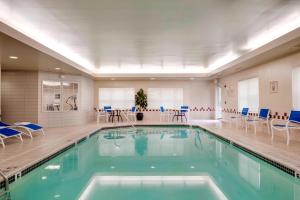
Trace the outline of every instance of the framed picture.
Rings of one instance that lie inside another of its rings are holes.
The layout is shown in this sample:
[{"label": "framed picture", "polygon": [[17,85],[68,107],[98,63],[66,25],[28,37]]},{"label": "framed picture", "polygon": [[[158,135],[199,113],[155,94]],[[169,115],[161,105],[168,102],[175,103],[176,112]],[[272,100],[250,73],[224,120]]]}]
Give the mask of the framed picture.
[{"label": "framed picture", "polygon": [[278,81],[271,81],[270,84],[270,93],[278,93]]}]

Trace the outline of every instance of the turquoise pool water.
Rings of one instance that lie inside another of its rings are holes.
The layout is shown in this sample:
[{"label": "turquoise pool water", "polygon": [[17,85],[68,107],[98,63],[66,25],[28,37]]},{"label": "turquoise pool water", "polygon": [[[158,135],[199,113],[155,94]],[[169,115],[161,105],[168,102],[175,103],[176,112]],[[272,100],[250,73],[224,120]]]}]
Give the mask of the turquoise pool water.
[{"label": "turquoise pool water", "polygon": [[150,199],[161,200],[201,200],[224,200],[228,199],[239,200],[269,199],[274,200],[293,200],[300,199],[300,187],[299,180],[256,158],[220,140],[198,128],[178,127],[140,127],[136,128],[130,128],[114,129],[101,131],[75,147],[70,149],[26,175],[11,185],[11,196],[13,200],[34,200],[63,199],[67,200],[78,199],[82,200],[89,199],[94,200],[102,199],[113,200],[117,199],[128,200],[146,200]]}]

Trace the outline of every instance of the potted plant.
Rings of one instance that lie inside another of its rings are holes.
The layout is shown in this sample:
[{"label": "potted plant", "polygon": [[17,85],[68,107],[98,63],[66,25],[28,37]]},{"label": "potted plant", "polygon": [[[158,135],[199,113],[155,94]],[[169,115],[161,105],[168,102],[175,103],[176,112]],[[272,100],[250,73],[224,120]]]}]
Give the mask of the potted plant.
[{"label": "potted plant", "polygon": [[136,116],[139,121],[143,120],[143,116],[142,109],[146,109],[148,105],[147,100],[147,95],[145,94],[143,89],[140,89],[135,96],[135,103],[138,109],[137,115]]}]

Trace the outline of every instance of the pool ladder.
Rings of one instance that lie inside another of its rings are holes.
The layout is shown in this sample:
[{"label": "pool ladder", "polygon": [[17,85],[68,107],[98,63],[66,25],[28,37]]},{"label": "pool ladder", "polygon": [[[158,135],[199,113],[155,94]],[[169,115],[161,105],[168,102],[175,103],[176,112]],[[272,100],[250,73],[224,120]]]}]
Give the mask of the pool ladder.
[{"label": "pool ladder", "polygon": [[121,111],[121,114],[122,112],[125,118],[126,118],[127,122],[129,122],[132,127],[135,128],[134,122],[131,120],[129,118],[124,111]]},{"label": "pool ladder", "polygon": [[11,200],[9,187],[9,183],[8,179],[0,169],[0,176],[3,177],[5,184],[4,190],[2,191],[1,189],[0,194],[0,200]]}]

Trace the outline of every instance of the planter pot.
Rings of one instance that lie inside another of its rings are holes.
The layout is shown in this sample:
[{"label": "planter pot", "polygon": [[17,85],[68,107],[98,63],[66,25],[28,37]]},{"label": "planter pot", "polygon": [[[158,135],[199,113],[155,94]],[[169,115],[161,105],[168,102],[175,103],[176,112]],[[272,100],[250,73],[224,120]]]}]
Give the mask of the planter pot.
[{"label": "planter pot", "polygon": [[137,120],[139,121],[143,120],[143,113],[140,112],[136,114]]}]

